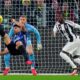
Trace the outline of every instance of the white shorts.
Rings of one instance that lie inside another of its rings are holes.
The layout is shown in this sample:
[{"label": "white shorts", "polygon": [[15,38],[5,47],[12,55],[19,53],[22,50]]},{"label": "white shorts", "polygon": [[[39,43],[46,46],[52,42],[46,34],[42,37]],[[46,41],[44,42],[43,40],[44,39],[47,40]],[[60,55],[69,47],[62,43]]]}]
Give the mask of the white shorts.
[{"label": "white shorts", "polygon": [[73,56],[76,55],[80,55],[80,51],[79,53],[80,49],[80,40],[78,36],[73,42],[67,42],[67,44],[63,47],[62,51],[63,51],[67,52]]}]

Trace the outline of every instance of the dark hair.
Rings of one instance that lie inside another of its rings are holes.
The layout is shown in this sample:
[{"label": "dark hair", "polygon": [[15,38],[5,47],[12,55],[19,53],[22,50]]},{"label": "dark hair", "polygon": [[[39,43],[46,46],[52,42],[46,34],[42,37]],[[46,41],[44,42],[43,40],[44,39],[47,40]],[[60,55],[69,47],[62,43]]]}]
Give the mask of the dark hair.
[{"label": "dark hair", "polygon": [[17,27],[19,28],[21,27],[16,24],[14,24],[13,27]]}]

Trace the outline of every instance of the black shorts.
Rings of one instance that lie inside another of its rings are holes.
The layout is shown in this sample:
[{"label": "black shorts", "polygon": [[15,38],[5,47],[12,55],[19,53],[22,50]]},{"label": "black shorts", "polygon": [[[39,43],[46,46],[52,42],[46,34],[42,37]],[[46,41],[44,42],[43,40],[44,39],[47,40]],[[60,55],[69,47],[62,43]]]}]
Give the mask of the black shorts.
[{"label": "black shorts", "polygon": [[23,53],[20,53],[20,51],[16,49],[16,44],[13,42],[12,42],[8,45],[6,45],[11,55],[21,55]]}]

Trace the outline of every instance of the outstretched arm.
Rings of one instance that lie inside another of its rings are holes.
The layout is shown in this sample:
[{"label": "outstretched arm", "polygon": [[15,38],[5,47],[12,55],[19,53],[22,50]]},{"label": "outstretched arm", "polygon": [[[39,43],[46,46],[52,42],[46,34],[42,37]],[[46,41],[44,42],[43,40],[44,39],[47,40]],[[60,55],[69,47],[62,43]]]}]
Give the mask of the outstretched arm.
[{"label": "outstretched arm", "polygon": [[80,25],[76,23],[72,22],[74,21],[66,20],[65,22],[72,26],[72,27],[80,29]]},{"label": "outstretched arm", "polygon": [[12,26],[8,34],[10,38],[14,35],[14,31]]},{"label": "outstretched arm", "polygon": [[41,37],[39,31],[33,26],[29,24],[26,26],[28,26],[28,30],[29,32],[33,32],[35,34],[37,41],[37,47],[39,50],[39,46],[42,50],[41,39]]}]

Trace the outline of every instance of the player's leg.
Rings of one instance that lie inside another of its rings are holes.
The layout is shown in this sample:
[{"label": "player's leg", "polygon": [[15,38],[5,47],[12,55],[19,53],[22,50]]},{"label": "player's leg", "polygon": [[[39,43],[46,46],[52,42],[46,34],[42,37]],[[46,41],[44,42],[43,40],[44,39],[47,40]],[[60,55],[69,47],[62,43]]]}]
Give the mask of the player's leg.
[{"label": "player's leg", "polygon": [[10,53],[8,53],[4,55],[4,58],[5,68],[10,68]]},{"label": "player's leg", "polygon": [[10,55],[11,57],[10,53],[8,53],[4,55],[4,60],[5,68],[3,72],[3,75],[7,75],[9,73],[10,69]]},{"label": "player's leg", "polygon": [[66,62],[70,64],[70,66],[74,69],[72,73],[71,74],[71,75],[75,75],[77,72],[77,67],[71,59],[69,55],[67,54],[72,54],[76,49],[73,45],[73,43],[67,43],[63,48],[61,52],[60,53],[61,58],[65,60]]},{"label": "player's leg", "polygon": [[37,75],[37,73],[35,67],[35,58],[32,45],[31,42],[31,40],[27,40],[27,45],[26,49],[29,55],[29,60],[31,60],[33,62],[31,66],[31,68],[33,75]]},{"label": "player's leg", "polygon": [[67,55],[70,54],[64,51],[61,51],[60,54],[61,58],[63,59],[68,63],[69,63],[72,68],[77,68],[77,67],[71,59],[70,56]]},{"label": "player's leg", "polygon": [[[71,74],[71,75],[75,75],[77,72],[77,67],[71,59],[70,56],[67,55],[67,52],[63,51],[59,53],[61,54],[60,55],[62,59],[63,59],[68,63],[69,63],[73,70]],[[68,54],[69,54],[69,53],[68,52]]]},{"label": "player's leg", "polygon": [[6,54],[9,53],[8,49],[6,47],[4,50],[0,52],[0,54],[3,54],[1,55],[5,54],[4,58],[5,68],[3,72],[3,75],[7,75],[10,70],[10,54]]},{"label": "player's leg", "polygon": [[31,66],[32,62],[33,61],[29,61],[28,54],[27,55],[26,49],[21,41],[17,41],[16,44],[16,48],[24,57],[26,62],[28,61],[31,63],[29,63]]},{"label": "player's leg", "polygon": [[80,66],[80,56],[79,55],[75,55],[73,58],[75,63],[79,64]]},{"label": "player's leg", "polygon": [[80,65],[80,47],[78,47],[78,49],[74,52],[73,57],[74,62]]},{"label": "player's leg", "polygon": [[11,40],[8,35],[8,34],[5,33],[4,28],[1,24],[0,27],[0,34],[3,38],[6,45],[10,44]]},{"label": "player's leg", "polygon": [[60,53],[61,58],[65,60],[66,62],[70,64],[72,68],[77,68],[77,67],[70,58],[69,54],[72,55],[72,53],[78,48],[73,47],[73,43],[68,42],[63,48],[61,52]]}]

